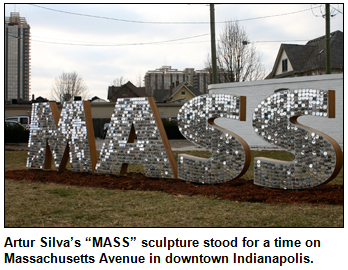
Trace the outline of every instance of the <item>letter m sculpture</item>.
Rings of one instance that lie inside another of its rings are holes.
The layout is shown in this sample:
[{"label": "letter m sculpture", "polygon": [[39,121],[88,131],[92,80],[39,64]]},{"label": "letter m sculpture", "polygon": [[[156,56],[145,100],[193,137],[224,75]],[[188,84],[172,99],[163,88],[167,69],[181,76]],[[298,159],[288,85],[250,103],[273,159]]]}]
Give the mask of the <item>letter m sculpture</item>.
[{"label": "letter m sculpture", "polygon": [[69,156],[71,165],[73,171],[89,172],[93,172],[97,161],[97,157],[90,105],[90,101],[74,101],[64,103],[60,116],[55,102],[36,103],[32,104],[32,119],[30,127],[29,148],[27,162],[27,167],[34,169],[50,169],[53,155],[55,166],[60,173],[65,169]]}]

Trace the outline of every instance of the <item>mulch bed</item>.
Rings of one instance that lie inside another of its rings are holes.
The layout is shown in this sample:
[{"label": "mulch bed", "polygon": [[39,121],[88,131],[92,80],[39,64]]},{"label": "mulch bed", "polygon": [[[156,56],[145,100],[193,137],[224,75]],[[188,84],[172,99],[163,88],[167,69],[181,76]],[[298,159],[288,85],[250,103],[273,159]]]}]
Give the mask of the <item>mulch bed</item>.
[{"label": "mulch bed", "polygon": [[301,203],[318,204],[343,205],[343,185],[323,185],[303,190],[280,190],[265,188],[260,186],[254,185],[252,180],[248,180],[238,179],[221,184],[211,185],[204,185],[186,182],[181,180],[169,179],[156,179],[143,176],[114,176],[67,171],[60,173],[49,170],[16,170],[5,172],[5,178],[9,179],[40,182],[45,183],[49,182],[53,183],[78,186],[126,190],[153,191],[159,191],[168,193],[174,195],[184,195],[193,196],[197,195],[213,197],[217,199],[244,202],[259,202],[273,204],[275,203],[280,204]]}]

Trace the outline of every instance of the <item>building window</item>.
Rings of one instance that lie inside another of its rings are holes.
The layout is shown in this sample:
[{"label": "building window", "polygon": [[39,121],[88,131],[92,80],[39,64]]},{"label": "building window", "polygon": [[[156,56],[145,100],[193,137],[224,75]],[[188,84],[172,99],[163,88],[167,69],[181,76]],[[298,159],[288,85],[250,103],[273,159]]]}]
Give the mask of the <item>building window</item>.
[{"label": "building window", "polygon": [[284,59],[283,61],[282,59],[282,72],[287,72],[288,70],[288,59]]},{"label": "building window", "polygon": [[185,96],[185,91],[182,91],[181,94],[183,96]]}]

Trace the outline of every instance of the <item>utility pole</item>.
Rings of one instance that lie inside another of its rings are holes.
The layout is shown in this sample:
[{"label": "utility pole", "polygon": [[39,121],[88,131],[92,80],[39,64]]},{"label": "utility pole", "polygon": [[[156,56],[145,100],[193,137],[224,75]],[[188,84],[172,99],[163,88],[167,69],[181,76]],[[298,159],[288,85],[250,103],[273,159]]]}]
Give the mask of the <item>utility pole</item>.
[{"label": "utility pole", "polygon": [[330,10],[330,4],[325,4],[326,12],[325,18],[326,20],[326,74],[331,74],[331,54],[330,37],[330,15],[331,17]]},{"label": "utility pole", "polygon": [[213,84],[216,84],[217,82],[217,71],[216,56],[216,52],[215,33],[215,21],[214,8],[214,4],[210,4],[210,17],[211,35],[211,51],[212,59],[213,77]]}]

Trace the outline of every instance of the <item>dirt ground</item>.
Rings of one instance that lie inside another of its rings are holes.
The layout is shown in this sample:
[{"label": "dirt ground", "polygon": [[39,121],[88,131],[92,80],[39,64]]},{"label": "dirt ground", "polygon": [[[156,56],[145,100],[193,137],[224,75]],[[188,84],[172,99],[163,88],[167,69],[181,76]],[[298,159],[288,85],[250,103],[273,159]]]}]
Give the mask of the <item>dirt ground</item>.
[{"label": "dirt ground", "polygon": [[60,184],[111,189],[150,191],[159,191],[168,193],[174,195],[182,195],[193,196],[197,195],[206,196],[221,200],[226,200],[242,202],[260,202],[272,204],[306,203],[318,205],[320,204],[343,205],[343,185],[324,185],[304,190],[297,191],[293,190],[278,190],[261,187],[253,184],[253,180],[247,180],[239,179],[216,185],[204,185],[186,182],[181,180],[169,179],[155,179],[139,175],[135,176],[116,176],[73,172],[67,171],[60,173],[49,170],[15,170],[15,171],[5,171],[5,178],[9,179],[40,182],[44,183],[51,182]]},{"label": "dirt ground", "polygon": [[[186,182],[181,180],[169,179],[161,179],[149,178],[142,175],[130,176],[124,176],[104,175],[81,173],[66,171],[62,173],[48,170],[15,170],[15,171],[5,171],[5,178],[9,179],[42,182],[51,182],[61,184],[112,189],[151,191],[159,191],[168,193],[174,195],[185,195],[192,196],[196,195],[207,196],[218,199],[245,202],[282,203],[286,204],[293,203],[327,204],[336,205],[343,205],[343,185],[324,185],[304,190],[297,191],[293,190],[280,190],[265,188],[260,186],[254,185],[252,180],[245,180],[241,178],[221,184],[211,185],[204,185]],[[188,141],[180,140],[174,140],[170,142],[172,149],[189,150],[201,150]],[[5,144],[6,150],[22,150],[27,151],[27,144]],[[103,140],[96,138],[97,149],[101,148]]]}]

